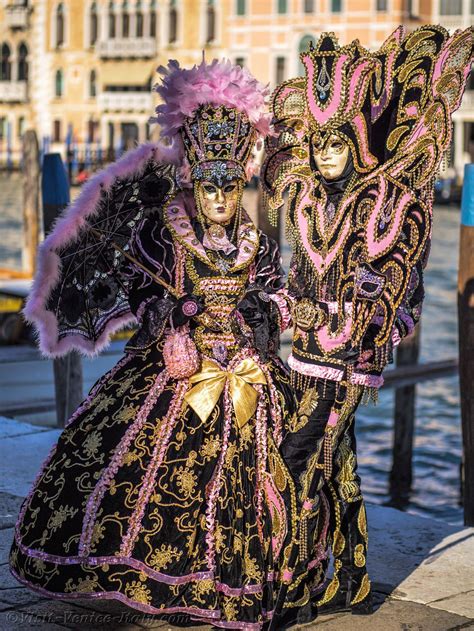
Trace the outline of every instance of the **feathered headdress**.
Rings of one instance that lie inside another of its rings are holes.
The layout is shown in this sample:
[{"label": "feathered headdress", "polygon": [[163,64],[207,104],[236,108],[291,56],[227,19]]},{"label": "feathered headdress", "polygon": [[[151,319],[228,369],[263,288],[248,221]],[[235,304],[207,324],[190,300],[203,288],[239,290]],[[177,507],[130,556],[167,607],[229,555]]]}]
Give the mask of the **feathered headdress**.
[{"label": "feathered headdress", "polygon": [[247,69],[234,65],[228,60],[214,60],[208,65],[205,60],[189,69],[181,68],[177,61],[171,60],[167,67],[161,67],[157,69],[164,79],[153,87],[164,101],[156,109],[156,116],[149,120],[161,126],[161,137],[170,141],[180,150],[190,163],[192,179],[201,179],[213,176],[217,179],[249,176],[252,150],[259,136],[265,136],[269,133],[271,116],[266,105],[270,89],[256,80]]}]

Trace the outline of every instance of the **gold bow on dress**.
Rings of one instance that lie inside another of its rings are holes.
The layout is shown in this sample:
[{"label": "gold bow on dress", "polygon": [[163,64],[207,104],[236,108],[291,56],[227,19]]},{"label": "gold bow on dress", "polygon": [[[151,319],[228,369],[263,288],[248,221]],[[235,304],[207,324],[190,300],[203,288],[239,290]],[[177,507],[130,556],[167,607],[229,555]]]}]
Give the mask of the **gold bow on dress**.
[{"label": "gold bow on dress", "polygon": [[218,401],[228,379],[230,384],[230,394],[238,426],[241,429],[249,420],[255,412],[257,404],[258,394],[252,384],[266,384],[266,380],[263,372],[252,358],[243,359],[232,371],[222,370],[217,363],[207,359],[203,359],[201,371],[190,377],[190,382],[195,385],[186,393],[185,400],[205,423]]}]

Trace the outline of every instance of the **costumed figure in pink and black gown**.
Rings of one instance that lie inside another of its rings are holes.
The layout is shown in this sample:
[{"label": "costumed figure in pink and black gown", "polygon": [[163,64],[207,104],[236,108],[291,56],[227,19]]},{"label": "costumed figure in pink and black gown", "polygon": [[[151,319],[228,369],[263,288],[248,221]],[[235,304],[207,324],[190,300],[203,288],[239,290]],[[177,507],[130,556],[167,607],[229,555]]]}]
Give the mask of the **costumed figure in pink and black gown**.
[{"label": "costumed figure in pink and black gown", "polygon": [[[327,532],[326,555],[331,547],[335,573],[322,592],[319,578],[313,586],[309,576],[306,597],[297,603],[303,615],[305,602],[311,605],[308,615],[338,611],[372,612],[370,582],[366,569],[367,547],[367,521],[357,468],[354,415],[365,393],[370,398],[383,383],[382,372],[399,340],[412,332],[420,316],[423,297],[423,268],[428,257],[434,182],[442,157],[451,145],[452,113],[459,107],[472,62],[473,30],[458,31],[452,36],[441,26],[424,26],[407,35],[400,26],[377,52],[371,53],[355,41],[342,48],[332,33],[322,35],[315,46],[300,55],[306,75],[279,85],[273,97],[273,113],[279,136],[269,141],[263,179],[273,220],[288,194],[286,226],[293,253],[286,298],[294,329],[292,351],[289,360],[292,381],[300,406],[293,425],[281,444],[281,452],[295,479],[303,508],[301,524],[329,504],[330,522]],[[311,543],[300,551],[300,561],[313,561]]]},{"label": "costumed figure in pink and black gown", "polygon": [[295,535],[296,488],[277,449],[294,406],[289,376],[276,354],[282,318],[276,294],[283,284],[278,247],[253,225],[241,204],[244,184],[251,172],[252,152],[258,137],[267,134],[270,116],[266,111],[266,90],[245,69],[216,61],[185,70],[171,61],[157,90],[163,101],[156,119],[170,145],[143,144],[92,178],[40,248],[39,270],[24,313],[38,328],[42,352],[57,357],[75,348],[90,356],[100,352],[113,332],[128,323],[138,323],[138,329],[126,346],[124,357],[97,382],[58,438],[21,509],[10,555],[10,570],[19,581],[47,596],[58,598],[115,598],[136,609],[172,619],[174,615],[224,628],[258,630],[271,615],[280,572],[284,572],[284,549]]}]

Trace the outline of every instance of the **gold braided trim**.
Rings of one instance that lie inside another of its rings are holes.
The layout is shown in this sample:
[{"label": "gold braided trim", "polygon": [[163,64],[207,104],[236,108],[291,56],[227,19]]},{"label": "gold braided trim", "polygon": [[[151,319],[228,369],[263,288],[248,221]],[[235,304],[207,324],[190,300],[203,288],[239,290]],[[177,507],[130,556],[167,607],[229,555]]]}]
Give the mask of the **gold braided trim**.
[{"label": "gold braided trim", "polygon": [[357,567],[364,567],[366,562],[365,559],[364,548],[363,544],[357,544],[355,548],[354,555],[354,562]]},{"label": "gold braided trim", "polygon": [[340,530],[335,530],[333,537],[333,543],[332,548],[334,556],[337,557],[341,555],[344,550],[346,541],[344,536]]},{"label": "gold braided trim", "polygon": [[316,602],[317,606],[323,605],[329,602],[334,598],[338,591],[340,584],[338,574],[339,571],[342,566],[342,562],[339,560],[335,560],[335,572],[333,578],[326,589],[324,594],[322,598]]},{"label": "gold braided trim", "polygon": [[367,573],[363,576],[360,587],[356,595],[351,602],[351,605],[354,605],[364,600],[369,593],[371,584]]},{"label": "gold braided trim", "polygon": [[364,505],[361,505],[358,515],[357,522],[358,528],[363,538],[366,543],[368,542],[368,536],[367,525],[366,514]]}]

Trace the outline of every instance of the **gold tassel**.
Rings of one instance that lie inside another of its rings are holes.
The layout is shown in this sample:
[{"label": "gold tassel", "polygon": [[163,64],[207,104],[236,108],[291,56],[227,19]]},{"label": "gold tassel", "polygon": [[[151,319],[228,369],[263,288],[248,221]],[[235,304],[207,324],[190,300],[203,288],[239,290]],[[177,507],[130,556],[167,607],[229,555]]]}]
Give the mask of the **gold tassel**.
[{"label": "gold tassel", "polygon": [[333,458],[332,449],[332,429],[327,429],[325,433],[324,440],[323,451],[324,449],[324,476],[326,480],[330,480],[332,473],[332,462]]}]

